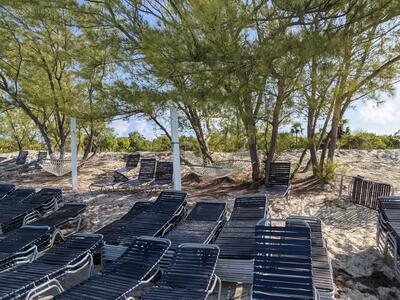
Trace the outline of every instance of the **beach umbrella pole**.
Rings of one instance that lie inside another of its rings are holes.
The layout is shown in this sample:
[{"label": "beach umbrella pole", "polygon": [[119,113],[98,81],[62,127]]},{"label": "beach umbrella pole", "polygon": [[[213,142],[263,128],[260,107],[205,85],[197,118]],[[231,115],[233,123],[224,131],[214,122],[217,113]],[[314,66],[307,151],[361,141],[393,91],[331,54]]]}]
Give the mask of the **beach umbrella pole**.
[{"label": "beach umbrella pole", "polygon": [[71,165],[72,183],[72,187],[73,191],[77,191],[78,187],[77,168],[77,153],[76,132],[76,119],[72,117],[71,116],[70,123],[71,143]]},{"label": "beach umbrella pole", "polygon": [[170,109],[171,134],[172,142],[171,141],[172,146],[173,162],[173,184],[174,190],[181,190],[181,177],[180,152],[179,143],[178,120],[178,113],[177,109],[174,107]]}]

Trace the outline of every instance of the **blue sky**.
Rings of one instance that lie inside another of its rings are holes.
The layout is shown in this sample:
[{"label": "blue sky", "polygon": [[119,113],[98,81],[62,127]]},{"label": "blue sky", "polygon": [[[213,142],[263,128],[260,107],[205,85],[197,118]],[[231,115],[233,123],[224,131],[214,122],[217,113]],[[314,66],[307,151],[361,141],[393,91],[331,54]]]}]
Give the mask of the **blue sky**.
[{"label": "blue sky", "polygon": [[[349,124],[352,131],[362,131],[373,132],[379,134],[392,134],[399,130],[400,130],[400,82],[396,86],[395,95],[392,97],[382,96],[385,101],[384,103],[378,106],[371,102],[359,102],[355,109],[351,109],[346,113],[345,117],[349,120]],[[137,131],[142,134],[148,139],[152,139],[161,133],[157,128],[153,122],[132,116],[129,120],[117,120],[112,122],[111,125],[115,130],[118,136],[128,136],[129,133],[133,131]],[[169,125],[165,126],[169,129]]]}]

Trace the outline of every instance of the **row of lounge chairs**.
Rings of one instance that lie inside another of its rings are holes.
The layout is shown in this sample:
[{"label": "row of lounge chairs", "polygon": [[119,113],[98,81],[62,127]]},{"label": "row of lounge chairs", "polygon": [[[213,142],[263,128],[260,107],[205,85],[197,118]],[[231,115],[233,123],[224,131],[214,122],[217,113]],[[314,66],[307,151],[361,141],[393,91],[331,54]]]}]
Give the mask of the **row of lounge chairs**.
[{"label": "row of lounge chairs", "polygon": [[377,234],[377,244],[378,248],[384,255],[386,258],[389,254],[392,256],[394,264],[394,272],[396,277],[400,280],[400,260],[399,256],[400,234],[400,196],[386,196],[378,199],[378,211]]},{"label": "row of lounge chairs", "polygon": [[[80,204],[64,204],[62,200],[62,195],[61,190],[45,188],[35,193],[34,189],[26,188],[19,188],[15,189],[14,185],[8,184],[0,184],[0,189],[2,192],[0,200],[0,212],[1,231],[0,240],[0,271],[11,269],[18,265],[30,262],[34,260],[52,247],[57,238],[65,239],[66,236],[79,230],[81,221],[81,216],[87,206]],[[74,230],[71,230],[70,225],[74,225]]]},{"label": "row of lounge chairs", "polygon": [[173,163],[168,161],[158,161],[152,158],[140,160],[140,169],[137,177],[130,178],[126,175],[126,171],[132,170],[134,164],[132,160],[136,161],[137,156],[128,156],[127,164],[126,168],[115,170],[111,177],[92,183],[89,187],[91,191],[98,190],[104,190],[108,188],[122,190],[130,190],[143,188],[147,190],[156,190],[167,189],[172,185],[173,175]]},{"label": "row of lounge chairs", "polygon": [[[224,202],[214,201],[199,201],[187,216],[186,209],[186,193],[174,191],[162,191],[155,202],[139,202],[122,218],[101,229],[95,234],[76,234],[66,238],[58,247],[52,248],[31,263],[7,269],[0,276],[10,277],[10,285],[0,283],[0,299],[32,298],[53,291],[57,291],[57,299],[125,299],[131,297],[136,291],[140,283],[157,280],[154,286],[144,294],[143,299],[205,299],[217,286],[221,287],[219,276],[225,281],[223,270],[219,260],[228,259],[234,260],[246,258],[250,267],[244,268],[242,272],[251,274],[241,275],[238,268],[234,273],[242,277],[252,278],[254,299],[276,299],[276,294],[283,299],[298,289],[301,295],[312,295],[306,293],[304,286],[293,284],[299,275],[290,277],[291,271],[281,274],[285,278],[277,280],[277,287],[272,290],[266,290],[265,280],[271,280],[271,276],[266,268],[260,273],[259,260],[268,258],[274,262],[282,256],[276,257],[277,252],[270,247],[270,242],[261,242],[269,237],[264,233],[260,235],[258,230],[263,226],[269,226],[279,233],[282,229],[266,219],[266,224],[257,224],[258,219],[269,216],[266,195],[252,195],[237,197],[230,220],[226,223],[226,206]],[[333,291],[331,272],[329,261],[326,255],[326,245],[322,237],[320,222],[316,219],[304,219],[293,217],[284,221],[286,227],[299,227],[303,232],[308,230],[309,252],[301,252],[309,258],[311,271],[307,273],[315,296],[330,296]],[[92,264],[92,256],[101,249],[105,259],[113,261],[100,273],[65,291],[59,280]],[[47,233],[43,219],[33,240],[37,248],[46,247],[46,241],[51,237],[41,238]],[[295,245],[299,242],[283,241],[294,235],[281,236],[281,250],[286,252],[287,242]],[[276,292],[280,282],[285,279],[289,284],[282,291]],[[21,236],[29,236],[30,227],[21,227]],[[156,280],[156,273],[161,267],[164,271],[160,279]],[[82,240],[82,246],[78,255],[76,239]],[[284,266],[290,268],[292,264],[289,259]],[[271,264],[268,268],[275,270],[276,265]],[[55,261],[60,254],[60,263]],[[73,255],[69,255],[70,244]],[[18,231],[11,231],[18,237]],[[86,245],[85,240],[93,241]],[[304,239],[296,236],[295,240]],[[260,248],[262,244],[269,247]],[[314,299],[308,296],[303,299]],[[292,291],[287,291],[289,286]]]}]

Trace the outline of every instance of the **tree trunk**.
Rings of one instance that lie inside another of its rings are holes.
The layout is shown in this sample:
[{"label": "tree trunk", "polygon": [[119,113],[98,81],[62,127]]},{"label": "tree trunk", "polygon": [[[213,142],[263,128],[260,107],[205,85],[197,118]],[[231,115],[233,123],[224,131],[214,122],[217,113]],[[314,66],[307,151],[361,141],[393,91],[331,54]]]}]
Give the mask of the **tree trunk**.
[{"label": "tree trunk", "polygon": [[188,105],[184,105],[180,107],[184,112],[188,119],[194,132],[200,148],[200,150],[204,163],[210,162],[212,163],[213,162],[213,158],[211,156],[209,152],[208,146],[205,138],[204,133],[199,115],[196,109],[191,106]]},{"label": "tree trunk", "polygon": [[336,148],[336,144],[338,135],[338,130],[340,122],[341,112],[341,105],[342,103],[341,98],[337,98],[335,102],[335,103],[332,120],[331,127],[329,142],[328,149],[328,159],[333,162]]},{"label": "tree trunk", "polygon": [[278,135],[280,122],[280,117],[285,97],[285,81],[282,79],[278,79],[278,93],[276,102],[273,113],[272,128],[271,138],[266,161],[266,184],[268,183],[269,167],[270,162],[272,162],[274,158],[275,154]]},{"label": "tree trunk", "polygon": [[246,129],[248,140],[249,148],[249,152],[252,165],[252,177],[253,181],[255,181],[259,180],[260,176],[260,165],[257,148],[257,139],[256,135],[257,133],[256,126],[254,118],[250,118],[252,119],[247,125],[247,131]]}]

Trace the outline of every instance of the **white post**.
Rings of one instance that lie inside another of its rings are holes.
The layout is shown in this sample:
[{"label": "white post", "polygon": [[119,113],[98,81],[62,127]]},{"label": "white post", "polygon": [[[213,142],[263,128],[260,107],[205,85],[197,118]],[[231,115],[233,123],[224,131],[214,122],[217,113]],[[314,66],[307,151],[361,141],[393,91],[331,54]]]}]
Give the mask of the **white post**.
[{"label": "white post", "polygon": [[170,110],[171,132],[172,143],[173,161],[173,182],[174,190],[181,190],[181,184],[180,153],[179,144],[178,121],[178,113],[177,109],[173,107]]},{"label": "white post", "polygon": [[71,116],[70,123],[71,144],[71,161],[72,181],[72,187],[73,191],[77,191],[78,187],[77,168],[77,153],[76,134],[76,119],[72,117]]}]

